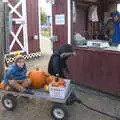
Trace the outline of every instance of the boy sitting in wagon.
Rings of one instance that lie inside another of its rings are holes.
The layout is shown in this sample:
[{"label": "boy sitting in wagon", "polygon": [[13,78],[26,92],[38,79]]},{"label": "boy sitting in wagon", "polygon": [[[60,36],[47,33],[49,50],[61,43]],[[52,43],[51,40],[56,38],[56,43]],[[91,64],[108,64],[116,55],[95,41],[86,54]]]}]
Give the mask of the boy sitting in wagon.
[{"label": "boy sitting in wagon", "polygon": [[27,70],[24,58],[25,57],[20,56],[16,57],[16,58],[15,62],[6,73],[3,78],[3,81],[5,85],[7,90],[10,90],[8,89],[13,88],[17,90],[17,91],[22,93],[33,94],[29,89],[26,89],[31,85],[31,81],[28,79],[27,78]]}]

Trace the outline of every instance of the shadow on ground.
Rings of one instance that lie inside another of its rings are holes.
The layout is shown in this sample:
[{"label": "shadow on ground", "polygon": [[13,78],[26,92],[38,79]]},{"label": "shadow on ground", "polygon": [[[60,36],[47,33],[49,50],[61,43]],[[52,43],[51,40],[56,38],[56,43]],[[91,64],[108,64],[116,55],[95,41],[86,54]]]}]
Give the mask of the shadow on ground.
[{"label": "shadow on ground", "polygon": [[[53,104],[48,101],[44,101],[40,100],[41,101],[35,100],[29,100],[24,98],[20,98],[18,101],[18,106],[16,110],[12,112],[8,111],[6,111],[0,104],[0,120],[51,120],[50,113],[50,109],[52,105]],[[95,94],[88,94],[93,92],[90,91],[90,89],[86,89],[82,88],[79,86],[74,86],[75,88],[75,92],[80,99],[88,105],[92,107],[110,114],[112,114],[116,116],[120,116],[120,103],[119,99],[111,96],[108,97],[108,96],[104,94],[100,95],[100,93],[95,91]],[[87,110],[85,107],[78,104],[74,104],[74,105],[67,107],[68,113],[69,111],[69,116],[68,120],[116,120],[100,114],[96,113],[92,111]],[[48,55],[46,56],[41,56],[40,58],[28,61],[27,62],[28,70],[31,70],[36,68],[37,67],[47,72],[47,66],[50,56]]]}]

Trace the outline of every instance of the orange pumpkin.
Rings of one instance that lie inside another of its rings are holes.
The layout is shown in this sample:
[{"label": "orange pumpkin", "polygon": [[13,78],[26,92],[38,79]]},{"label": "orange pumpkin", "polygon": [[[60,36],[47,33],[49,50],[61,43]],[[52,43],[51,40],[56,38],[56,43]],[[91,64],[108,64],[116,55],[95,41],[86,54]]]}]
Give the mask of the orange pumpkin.
[{"label": "orange pumpkin", "polygon": [[54,82],[56,81],[52,82],[52,86],[55,87],[59,87],[59,82]]},{"label": "orange pumpkin", "polygon": [[31,87],[35,89],[38,89],[43,88],[46,83],[46,76],[45,72],[43,72],[38,70],[34,70],[30,72],[28,76],[28,77],[32,82],[32,83]]},{"label": "orange pumpkin", "polygon": [[48,76],[46,79],[46,82],[49,86],[50,82],[51,84],[55,78],[54,76]]},{"label": "orange pumpkin", "polygon": [[60,88],[65,88],[65,85],[59,85]]},{"label": "orange pumpkin", "polygon": [[4,89],[5,91],[6,87],[3,81],[0,83],[0,89]]},{"label": "orange pumpkin", "polygon": [[47,92],[49,92],[49,86],[47,85],[44,86],[44,91]]},{"label": "orange pumpkin", "polygon": [[65,83],[64,79],[60,78],[59,79],[59,85],[64,85]]}]

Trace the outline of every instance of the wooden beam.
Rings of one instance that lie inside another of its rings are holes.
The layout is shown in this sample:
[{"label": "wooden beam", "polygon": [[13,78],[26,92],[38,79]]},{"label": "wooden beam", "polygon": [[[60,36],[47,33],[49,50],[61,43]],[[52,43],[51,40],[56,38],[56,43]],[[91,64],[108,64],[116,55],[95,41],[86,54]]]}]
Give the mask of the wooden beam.
[{"label": "wooden beam", "polygon": [[76,1],[85,2],[97,2],[99,0],[78,0]]},{"label": "wooden beam", "polygon": [[77,3],[75,4],[80,5],[86,6],[93,5],[98,5],[98,2],[93,1],[81,0],[77,0]]},{"label": "wooden beam", "polygon": [[4,50],[5,46],[6,34],[5,35],[6,31],[6,17],[7,19],[6,14],[7,10],[6,12],[6,6],[8,4],[1,1],[0,2],[0,17],[1,15],[0,20],[0,36],[1,34],[0,41],[0,80],[1,82],[4,72],[4,67],[5,69],[4,62],[5,62],[4,57],[4,52],[5,48]]}]

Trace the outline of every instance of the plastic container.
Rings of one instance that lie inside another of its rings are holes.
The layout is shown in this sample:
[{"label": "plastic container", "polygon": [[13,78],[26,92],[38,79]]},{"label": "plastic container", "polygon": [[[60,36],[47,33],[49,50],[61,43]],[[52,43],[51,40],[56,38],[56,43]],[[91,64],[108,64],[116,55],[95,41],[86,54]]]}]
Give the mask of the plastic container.
[{"label": "plastic container", "polygon": [[63,99],[65,98],[69,90],[70,86],[70,80],[66,80],[65,78],[65,83],[66,87],[64,88],[54,87],[50,85],[49,88],[50,97],[54,98]]}]

